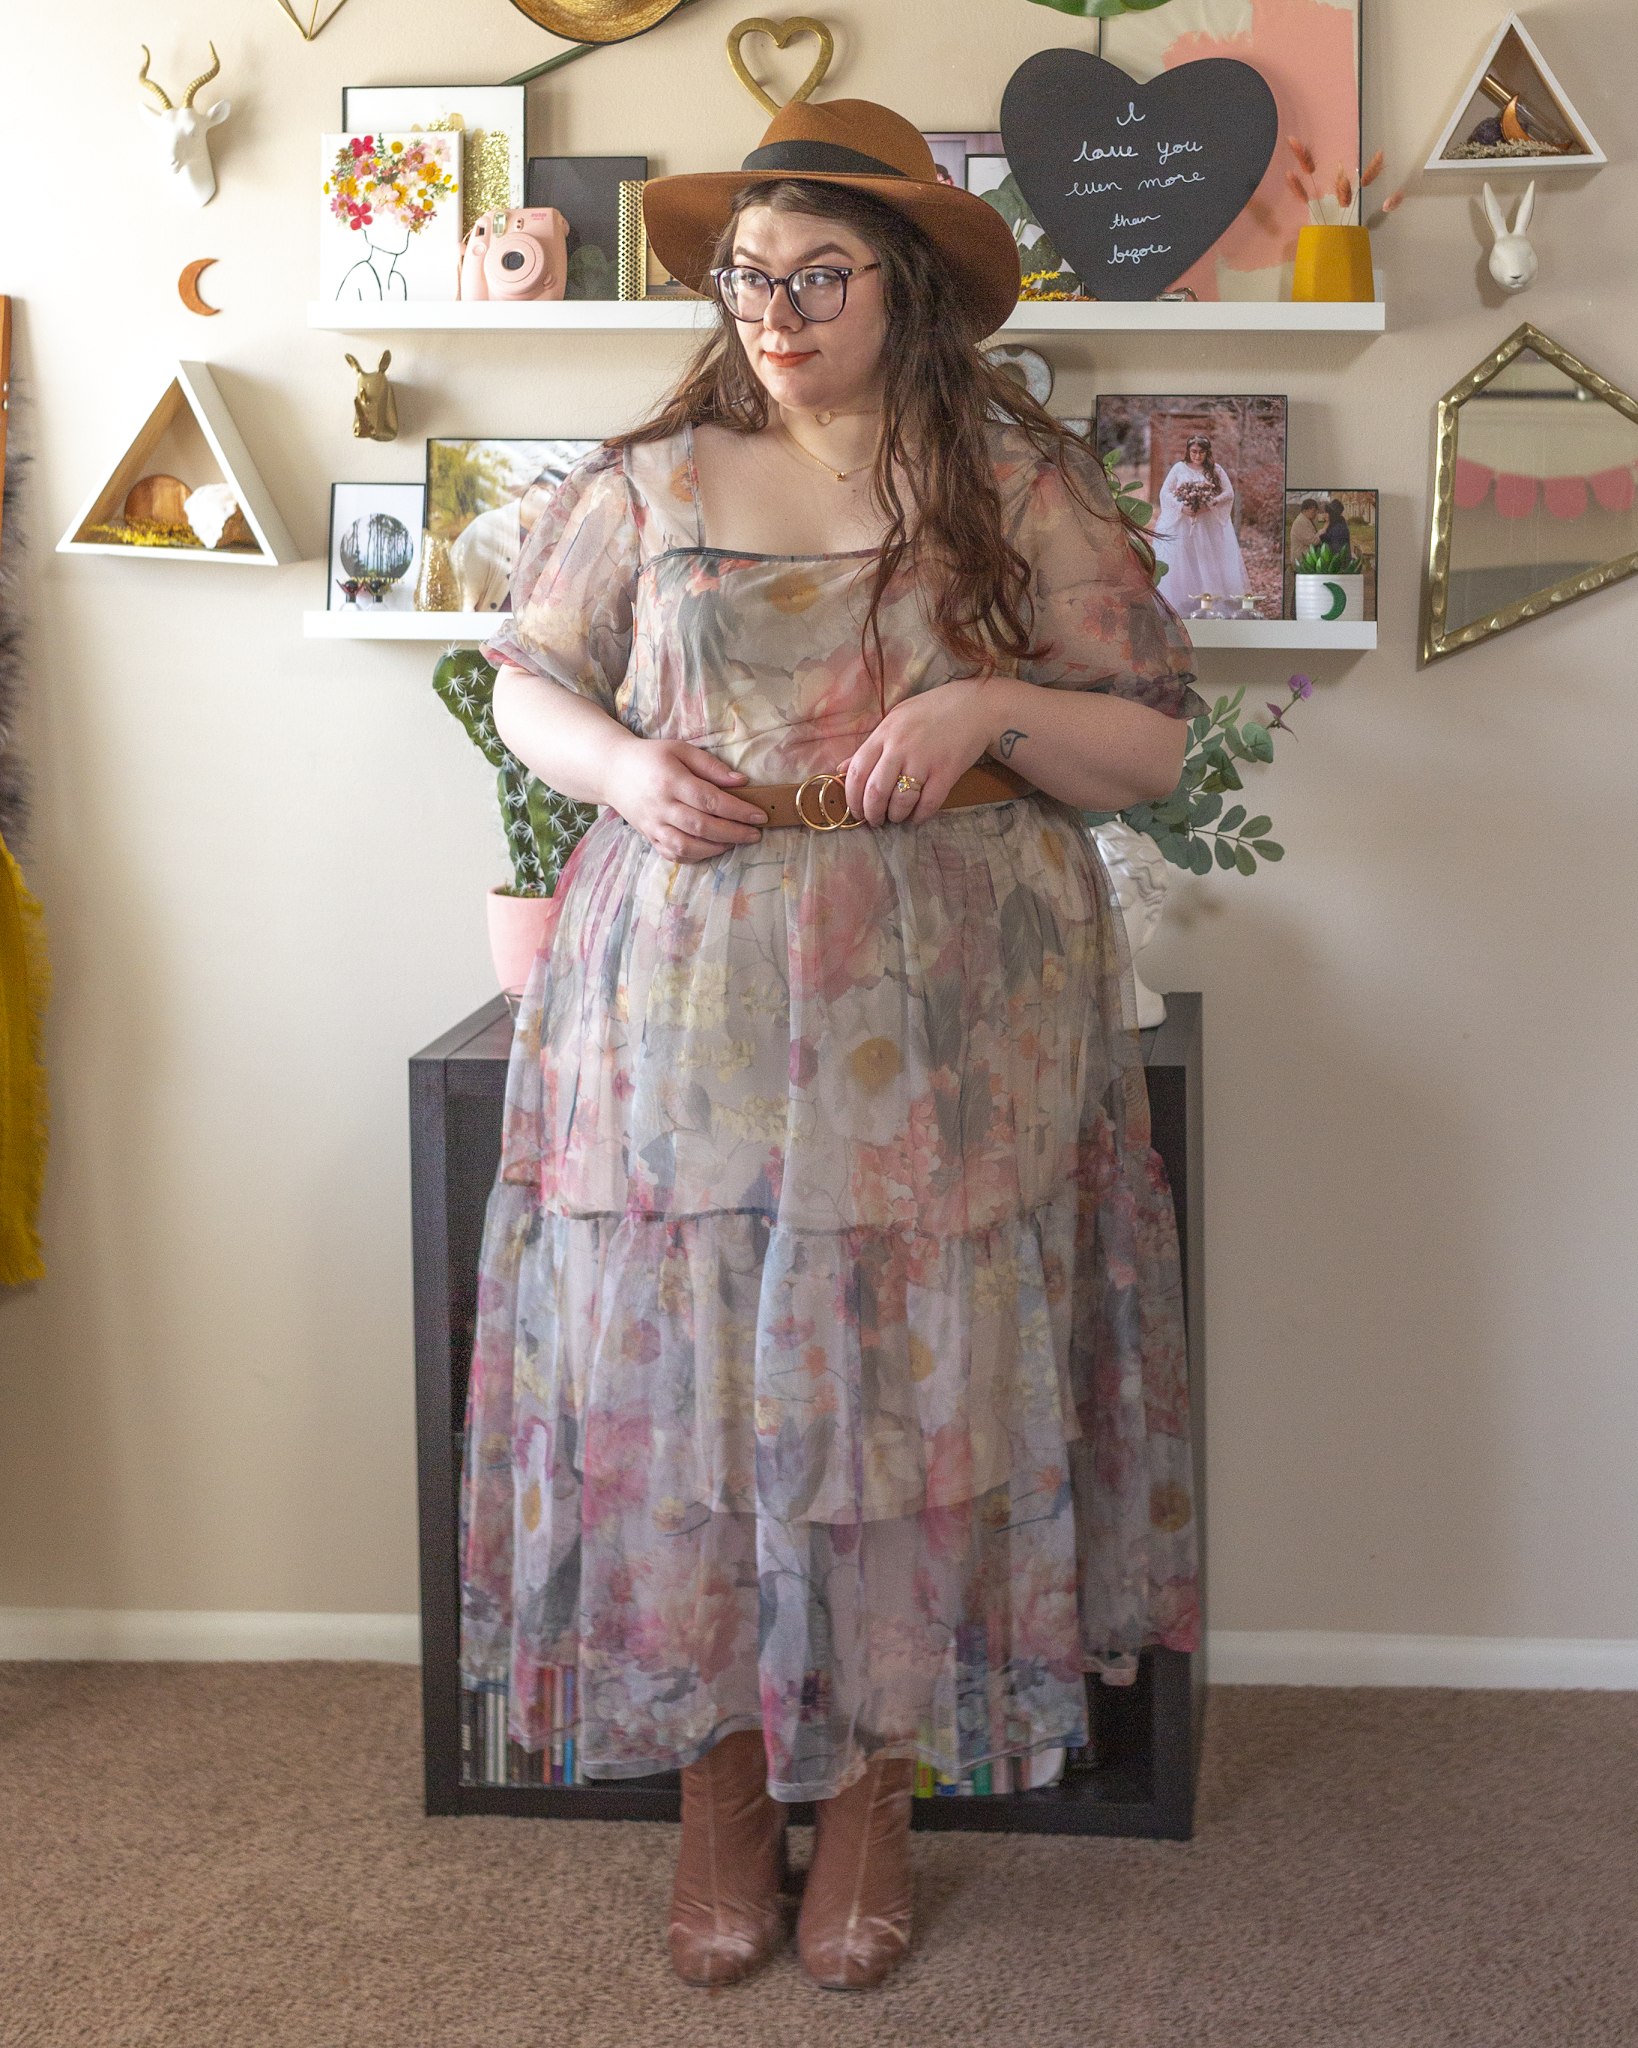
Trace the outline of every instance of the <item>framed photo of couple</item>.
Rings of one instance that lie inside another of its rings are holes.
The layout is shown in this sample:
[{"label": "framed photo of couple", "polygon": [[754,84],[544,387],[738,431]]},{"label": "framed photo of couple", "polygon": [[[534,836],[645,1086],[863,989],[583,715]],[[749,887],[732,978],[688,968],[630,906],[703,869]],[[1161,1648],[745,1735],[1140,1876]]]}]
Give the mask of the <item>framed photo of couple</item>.
[{"label": "framed photo of couple", "polygon": [[1353,558],[1363,579],[1363,617],[1371,622],[1377,619],[1377,569],[1379,494],[1375,489],[1324,486],[1288,489],[1286,498],[1285,585],[1285,617],[1296,618],[1295,580],[1299,564],[1315,546]]}]

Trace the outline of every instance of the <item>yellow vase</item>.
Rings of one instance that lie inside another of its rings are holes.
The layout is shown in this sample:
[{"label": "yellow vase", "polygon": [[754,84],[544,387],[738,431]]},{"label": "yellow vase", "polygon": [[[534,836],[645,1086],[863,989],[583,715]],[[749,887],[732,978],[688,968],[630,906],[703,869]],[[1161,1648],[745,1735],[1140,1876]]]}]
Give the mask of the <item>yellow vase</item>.
[{"label": "yellow vase", "polygon": [[1300,228],[1295,259],[1292,296],[1295,302],[1352,301],[1374,302],[1375,289],[1369,231],[1362,226],[1311,225]]}]

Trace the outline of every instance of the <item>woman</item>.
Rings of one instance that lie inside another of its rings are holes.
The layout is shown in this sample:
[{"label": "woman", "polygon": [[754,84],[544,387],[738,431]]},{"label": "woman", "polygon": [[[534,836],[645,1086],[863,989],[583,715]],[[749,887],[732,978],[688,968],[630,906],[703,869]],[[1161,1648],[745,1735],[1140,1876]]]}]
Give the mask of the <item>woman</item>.
[{"label": "woman", "polygon": [[741,173],[657,180],[645,193],[649,237],[672,273],[719,296],[721,323],[667,407],[569,477],[519,563],[511,622],[494,642],[496,723],[510,747],[561,792],[606,807],[574,855],[517,1024],[502,1171],[489,1214],[467,1439],[464,1661],[469,1683],[511,1683],[513,1736],[534,1748],[549,1738],[540,1674],[574,1668],[580,1753],[595,1778],[683,1769],[683,1826],[670,1929],[673,1964],[693,1984],[734,1982],[779,1947],[785,1811],[813,1799],[819,1823],[798,1933],[803,1966],[835,1988],[880,1982],[909,1944],[909,1799],[918,1755],[949,1773],[1086,1739],[1086,1671],[1129,1679],[1145,1642],[1192,1647],[1197,1611],[1181,1319],[1171,1202],[1154,1156],[1107,882],[1074,812],[1169,794],[1183,758],[1189,651],[1083,447],[984,362],[977,346],[1014,304],[1019,267],[1006,225],[980,199],[937,183],[923,138],[887,109],[847,101],[785,107]]},{"label": "woman", "polygon": [[474,515],[450,547],[450,559],[461,598],[462,611],[499,611],[506,602],[523,546],[540,515],[556,493],[558,480],[549,473],[534,480],[519,497]]},{"label": "woman", "polygon": [[1233,522],[1234,488],[1225,470],[1215,462],[1210,437],[1202,435],[1189,438],[1183,460],[1173,464],[1162,487],[1153,535],[1155,551],[1168,568],[1164,589],[1173,606],[1181,608],[1203,596],[1242,596],[1250,589]]}]

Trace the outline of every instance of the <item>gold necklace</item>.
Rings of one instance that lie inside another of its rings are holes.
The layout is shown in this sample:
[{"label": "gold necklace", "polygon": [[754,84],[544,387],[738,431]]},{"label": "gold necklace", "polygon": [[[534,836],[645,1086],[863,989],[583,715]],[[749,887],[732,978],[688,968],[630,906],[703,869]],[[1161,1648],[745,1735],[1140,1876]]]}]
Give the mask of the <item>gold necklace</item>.
[{"label": "gold necklace", "polygon": [[806,448],[782,421],[779,428],[797,451],[828,472],[838,483],[873,466],[874,454],[869,462],[858,465],[851,469],[839,470],[825,460]]}]

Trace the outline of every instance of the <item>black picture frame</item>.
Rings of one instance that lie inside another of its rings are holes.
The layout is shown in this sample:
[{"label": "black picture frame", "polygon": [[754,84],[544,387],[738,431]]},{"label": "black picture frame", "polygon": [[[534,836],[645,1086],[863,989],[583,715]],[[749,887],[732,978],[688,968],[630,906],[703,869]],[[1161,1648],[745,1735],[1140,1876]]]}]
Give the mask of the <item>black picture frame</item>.
[{"label": "black picture frame", "polygon": [[527,160],[525,202],[528,207],[555,207],[569,223],[567,299],[612,300],[619,299],[619,202],[621,182],[642,182],[648,178],[648,158],[641,156],[539,156]]},{"label": "black picture frame", "polygon": [[[1365,561],[1364,605],[1366,621],[1377,622],[1381,492],[1375,488],[1343,486],[1291,486],[1288,482],[1285,499],[1285,529],[1284,618],[1295,619],[1295,563],[1302,550],[1293,546],[1292,531],[1294,520],[1306,500],[1313,499],[1324,508],[1333,500],[1341,500],[1351,530],[1351,543]],[[1368,553],[1359,548],[1357,533],[1352,531],[1359,524],[1369,524],[1373,540]],[[1370,516],[1367,522],[1358,519],[1355,512],[1363,500],[1370,500]]]},{"label": "black picture frame", "polygon": [[[463,536],[478,519],[519,501],[535,482],[559,483],[602,443],[596,438],[583,437],[451,435],[427,438],[424,519],[428,531],[450,545],[452,569],[462,592],[461,610],[505,610],[510,604],[510,584],[524,536],[507,528],[473,538],[471,560],[464,559]],[[486,461],[481,451],[493,451]]]},{"label": "black picture frame", "polygon": [[[326,555],[326,610],[352,609],[340,587],[338,518],[345,517],[350,524],[369,510],[371,501],[377,501],[376,508],[398,520],[409,533],[412,551],[409,564],[374,609],[399,612],[414,610],[414,589],[419,566],[426,498],[424,483],[370,481],[332,482]],[[349,493],[361,494],[356,500],[343,497]]]}]

